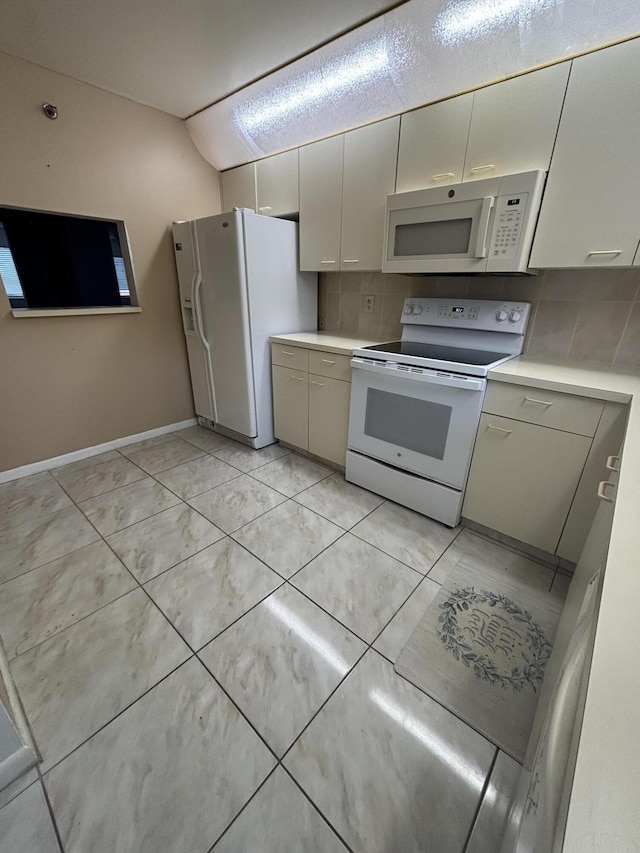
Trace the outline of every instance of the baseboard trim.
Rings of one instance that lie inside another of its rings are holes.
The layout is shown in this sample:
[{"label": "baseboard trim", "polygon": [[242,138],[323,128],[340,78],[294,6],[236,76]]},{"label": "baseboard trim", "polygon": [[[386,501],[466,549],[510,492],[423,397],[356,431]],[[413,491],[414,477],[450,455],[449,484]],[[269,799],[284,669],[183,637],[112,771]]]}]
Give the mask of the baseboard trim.
[{"label": "baseboard trim", "polygon": [[192,426],[197,425],[196,417],[190,419],[156,428],[137,434],[131,435],[48,459],[0,472],[0,484],[18,479],[90,457],[140,441],[169,433]]}]

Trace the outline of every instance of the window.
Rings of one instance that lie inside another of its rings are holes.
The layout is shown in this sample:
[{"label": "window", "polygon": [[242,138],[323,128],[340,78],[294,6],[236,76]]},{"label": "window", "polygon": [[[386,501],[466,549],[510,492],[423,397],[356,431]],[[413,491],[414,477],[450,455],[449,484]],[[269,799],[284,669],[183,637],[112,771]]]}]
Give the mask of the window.
[{"label": "window", "polygon": [[46,309],[115,309],[137,305],[130,254],[123,222],[6,207],[0,207],[0,278],[13,309],[39,310]]}]

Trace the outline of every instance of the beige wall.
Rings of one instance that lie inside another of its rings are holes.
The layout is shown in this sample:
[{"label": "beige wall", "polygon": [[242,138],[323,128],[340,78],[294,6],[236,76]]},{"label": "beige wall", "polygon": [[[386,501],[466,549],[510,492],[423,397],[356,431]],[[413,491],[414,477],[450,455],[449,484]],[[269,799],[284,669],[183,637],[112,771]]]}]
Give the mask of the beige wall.
[{"label": "beige wall", "polygon": [[[390,340],[401,334],[400,316],[404,299],[408,296],[459,297],[523,300],[533,303],[533,311],[525,344],[526,351],[531,354],[587,359],[622,365],[640,365],[640,270],[600,271],[567,270],[563,271],[545,271],[535,277],[413,277],[375,273],[325,273],[320,276],[319,303],[319,325],[326,330],[354,333],[377,340]],[[375,294],[375,313],[364,313],[363,296]]]},{"label": "beige wall", "polygon": [[[193,417],[194,413],[180,313],[170,228],[171,220],[192,218],[220,212],[218,173],[197,153],[181,120],[0,53],[0,204],[21,206],[124,220],[128,230],[142,314],[47,318],[13,319],[4,291],[0,292],[0,471]],[[54,122],[44,117],[40,107],[45,100],[57,105],[61,116]]]}]

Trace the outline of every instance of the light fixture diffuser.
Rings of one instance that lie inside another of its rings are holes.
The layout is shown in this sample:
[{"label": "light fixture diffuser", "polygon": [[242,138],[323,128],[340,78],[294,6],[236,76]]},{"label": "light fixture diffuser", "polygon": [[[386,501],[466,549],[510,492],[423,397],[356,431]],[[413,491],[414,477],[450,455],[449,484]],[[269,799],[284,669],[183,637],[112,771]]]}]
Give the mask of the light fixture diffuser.
[{"label": "light fixture diffuser", "polygon": [[640,34],[640,4],[633,0],[448,0],[411,0],[188,119],[186,125],[201,154],[218,169],[225,169],[320,139],[551,63]]}]

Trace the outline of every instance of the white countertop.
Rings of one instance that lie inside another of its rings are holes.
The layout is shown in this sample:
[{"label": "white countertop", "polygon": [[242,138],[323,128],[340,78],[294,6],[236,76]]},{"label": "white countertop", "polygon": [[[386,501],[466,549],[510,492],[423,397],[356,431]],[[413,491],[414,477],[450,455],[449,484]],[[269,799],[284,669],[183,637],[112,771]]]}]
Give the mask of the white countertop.
[{"label": "white countertop", "polygon": [[269,340],[273,343],[281,343],[295,345],[297,344],[305,348],[326,351],[339,354],[350,355],[353,349],[378,343],[380,341],[368,340],[326,332],[304,332],[289,334],[270,336]]},{"label": "white countertop", "polygon": [[490,371],[488,378],[493,380],[520,384],[616,402],[629,403],[640,386],[640,368],[616,368],[605,364],[566,360],[536,359],[525,356],[520,356],[505,363]]},{"label": "white countertop", "polygon": [[601,604],[563,853],[638,853],[640,849],[640,747],[638,743],[640,724],[640,623],[634,609],[640,599],[640,369],[618,369],[604,365],[523,357],[510,361],[490,372],[489,380],[510,382],[614,401],[631,403]]}]

